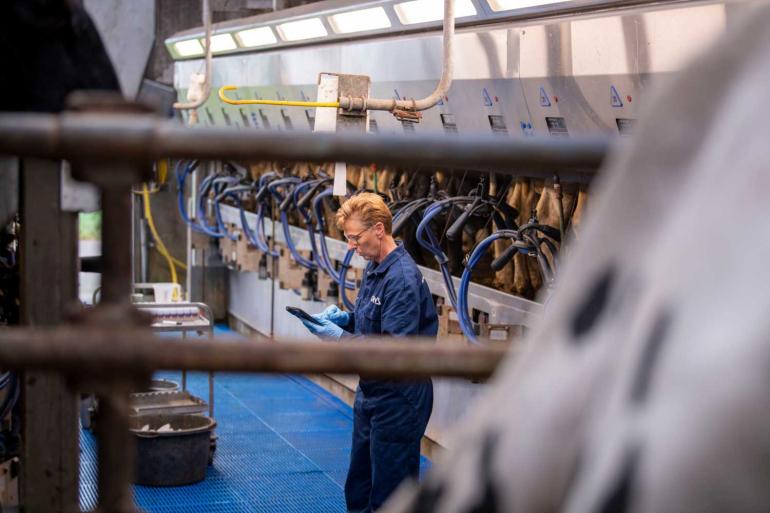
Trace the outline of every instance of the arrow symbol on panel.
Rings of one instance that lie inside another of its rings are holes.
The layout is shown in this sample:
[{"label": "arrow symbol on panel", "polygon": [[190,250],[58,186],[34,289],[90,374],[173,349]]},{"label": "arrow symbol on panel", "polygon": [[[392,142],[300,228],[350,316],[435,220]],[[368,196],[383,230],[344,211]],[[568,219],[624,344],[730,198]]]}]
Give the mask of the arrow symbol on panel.
[{"label": "arrow symbol on panel", "polygon": [[540,87],[539,93],[540,95],[540,105],[543,107],[549,107],[551,106],[551,102],[544,88],[545,87]]},{"label": "arrow symbol on panel", "polygon": [[620,95],[614,85],[611,85],[610,89],[611,97],[611,103],[612,107],[619,107],[617,108],[623,107],[623,102],[620,96]]}]

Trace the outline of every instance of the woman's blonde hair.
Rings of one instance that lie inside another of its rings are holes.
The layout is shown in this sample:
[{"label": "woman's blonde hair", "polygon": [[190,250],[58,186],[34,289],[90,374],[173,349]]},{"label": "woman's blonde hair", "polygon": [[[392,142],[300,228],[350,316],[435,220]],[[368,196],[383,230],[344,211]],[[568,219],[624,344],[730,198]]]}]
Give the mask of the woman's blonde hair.
[{"label": "woman's blonde hair", "polygon": [[344,230],[344,224],[349,218],[356,217],[368,228],[373,226],[379,222],[383,224],[386,234],[390,235],[392,230],[392,214],[382,198],[382,197],[374,193],[364,192],[353,196],[343,203],[336,213],[335,221],[337,226],[340,230]]}]

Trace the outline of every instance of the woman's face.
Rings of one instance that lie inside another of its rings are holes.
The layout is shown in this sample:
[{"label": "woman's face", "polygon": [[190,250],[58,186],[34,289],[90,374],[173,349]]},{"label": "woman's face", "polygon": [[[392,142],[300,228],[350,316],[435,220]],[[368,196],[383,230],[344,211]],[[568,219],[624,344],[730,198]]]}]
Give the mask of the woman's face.
[{"label": "woman's face", "polygon": [[382,224],[378,223],[369,227],[359,219],[355,217],[351,217],[344,222],[344,235],[347,241],[348,249],[355,249],[357,254],[366,260],[371,261],[375,260],[379,257],[381,249],[381,236],[383,231]]}]

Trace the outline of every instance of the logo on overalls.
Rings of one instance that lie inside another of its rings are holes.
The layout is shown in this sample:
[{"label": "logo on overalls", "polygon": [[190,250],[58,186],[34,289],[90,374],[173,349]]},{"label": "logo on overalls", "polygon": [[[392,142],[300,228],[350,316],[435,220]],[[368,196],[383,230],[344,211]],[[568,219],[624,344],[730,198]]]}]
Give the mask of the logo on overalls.
[{"label": "logo on overalls", "polygon": [[370,300],[370,302],[375,304],[376,305],[381,306],[381,302],[380,298],[373,295]]}]

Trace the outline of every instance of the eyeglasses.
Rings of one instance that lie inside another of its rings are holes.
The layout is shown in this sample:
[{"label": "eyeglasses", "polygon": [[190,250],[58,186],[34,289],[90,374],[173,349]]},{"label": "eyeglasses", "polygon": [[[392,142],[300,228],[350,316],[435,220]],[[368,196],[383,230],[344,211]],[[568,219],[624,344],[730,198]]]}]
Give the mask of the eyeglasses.
[{"label": "eyeglasses", "polygon": [[357,245],[359,244],[360,238],[364,232],[365,232],[372,228],[371,226],[366,228],[357,234],[348,236],[349,235],[344,235],[345,239],[350,243]]}]

